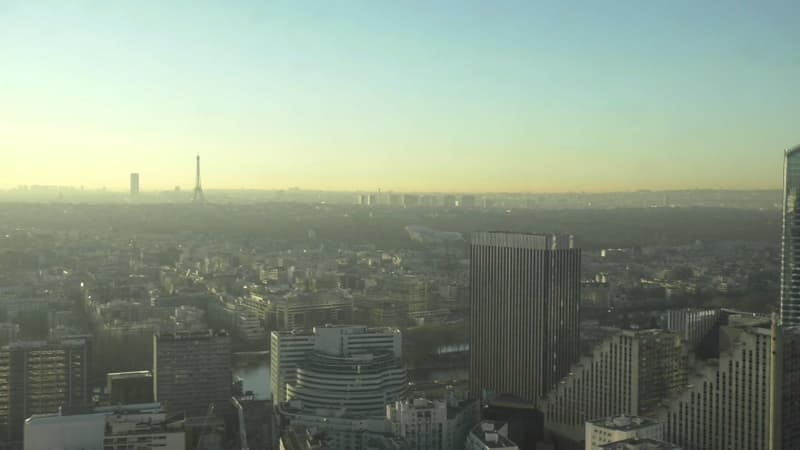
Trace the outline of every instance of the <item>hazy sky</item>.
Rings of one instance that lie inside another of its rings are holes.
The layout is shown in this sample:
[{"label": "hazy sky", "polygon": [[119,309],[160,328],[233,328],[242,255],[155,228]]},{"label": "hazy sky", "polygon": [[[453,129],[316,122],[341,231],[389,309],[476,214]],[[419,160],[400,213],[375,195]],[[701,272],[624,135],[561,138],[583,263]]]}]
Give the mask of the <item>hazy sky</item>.
[{"label": "hazy sky", "polygon": [[800,1],[486,1],[344,1],[136,1],[0,0],[0,187],[40,183],[125,188],[129,172],[141,172],[143,190],[192,185],[195,153],[202,154],[204,188],[300,188],[465,191],[589,191],[686,188],[775,188],[780,185],[782,149],[800,143]]}]

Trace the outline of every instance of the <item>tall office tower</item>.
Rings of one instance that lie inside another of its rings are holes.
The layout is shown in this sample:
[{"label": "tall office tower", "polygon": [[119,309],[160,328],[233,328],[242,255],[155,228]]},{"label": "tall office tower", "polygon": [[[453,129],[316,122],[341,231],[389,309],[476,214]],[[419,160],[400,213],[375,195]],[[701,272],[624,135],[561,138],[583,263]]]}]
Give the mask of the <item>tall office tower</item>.
[{"label": "tall office tower", "polygon": [[132,197],[138,195],[140,190],[139,179],[139,173],[131,173],[130,176],[130,194]]},{"label": "tall office tower", "polygon": [[686,345],[680,334],[662,330],[625,331],[617,330],[593,349],[591,356],[582,357],[579,363],[573,366],[568,374],[541,402],[540,407],[545,416],[546,429],[575,441],[581,441],[585,422],[602,417],[623,415],[636,416],[650,416],[656,413],[662,400],[678,394],[686,386],[688,355]]},{"label": "tall office tower", "polygon": [[270,346],[271,370],[271,387],[273,404],[277,405],[287,401],[286,385],[297,381],[297,369],[309,359],[315,351],[331,355],[349,356],[354,354],[373,353],[390,353],[394,359],[402,357],[402,343],[400,331],[392,328],[369,328],[365,326],[343,326],[327,325],[309,330],[277,331],[272,332]]},{"label": "tall office tower", "polygon": [[781,320],[785,326],[800,326],[800,145],[785,152],[784,165],[783,229],[782,242],[781,300],[780,305]]},{"label": "tall office tower", "polygon": [[771,385],[774,405],[774,409],[772,421],[773,427],[773,433],[771,450],[783,450],[800,449],[800,327],[785,327],[775,322],[773,326],[774,381]]},{"label": "tall office tower", "polygon": [[470,254],[470,319],[470,388],[476,398],[505,393],[514,395],[534,404],[556,383],[567,374],[571,365],[578,360],[579,350],[580,250],[573,247],[572,236],[495,232],[473,233]]},{"label": "tall office tower", "polygon": [[0,349],[0,442],[16,443],[21,441],[23,436],[23,424],[26,418],[34,414],[56,413],[60,407],[85,405],[88,401],[90,393],[89,380],[89,347],[84,339],[64,339],[58,342],[24,341],[16,342]]},{"label": "tall office tower", "polygon": [[747,316],[730,316],[728,325],[720,328],[720,355],[718,360],[711,360],[703,366],[693,368],[688,387],[677,396],[668,400],[657,416],[665,426],[665,440],[675,443],[685,450],[757,450],[770,449],[772,402],[772,332],[770,319]]},{"label": "tall office tower", "polygon": [[232,390],[231,357],[231,339],[227,334],[208,332],[181,332],[173,334],[157,334],[153,336],[153,375],[154,397],[156,401],[162,404],[167,413],[184,413],[190,417],[205,416],[212,404],[216,413],[229,407]]}]

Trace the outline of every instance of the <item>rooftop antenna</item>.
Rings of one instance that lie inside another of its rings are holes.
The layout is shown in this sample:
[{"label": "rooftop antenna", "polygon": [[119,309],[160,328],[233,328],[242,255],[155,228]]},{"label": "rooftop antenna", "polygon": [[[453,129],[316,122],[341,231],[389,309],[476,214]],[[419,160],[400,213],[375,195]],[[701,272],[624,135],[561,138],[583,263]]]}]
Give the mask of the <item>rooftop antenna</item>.
[{"label": "rooftop antenna", "polygon": [[200,158],[199,153],[196,158],[196,179],[193,198],[193,203],[204,203],[205,199],[201,185],[200,168]]}]

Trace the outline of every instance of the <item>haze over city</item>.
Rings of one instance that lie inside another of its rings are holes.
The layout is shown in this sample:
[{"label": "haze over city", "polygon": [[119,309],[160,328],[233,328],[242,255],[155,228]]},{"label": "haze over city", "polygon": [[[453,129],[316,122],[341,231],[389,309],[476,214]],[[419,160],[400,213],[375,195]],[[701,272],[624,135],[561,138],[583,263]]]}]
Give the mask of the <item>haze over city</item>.
[{"label": "haze over city", "polygon": [[298,186],[307,189],[488,192],[585,192],[708,188],[725,189],[779,189],[782,151],[797,142],[796,105],[800,103],[800,65],[795,36],[800,9],[798,2],[585,2],[575,6],[562,2],[375,2],[349,1],[327,2],[177,2],[4,1],[0,7],[0,98],[1,188],[38,184],[126,189],[130,172],[142,173],[142,191],[193,187],[195,153],[203,155],[205,187],[220,189],[274,189]]}]

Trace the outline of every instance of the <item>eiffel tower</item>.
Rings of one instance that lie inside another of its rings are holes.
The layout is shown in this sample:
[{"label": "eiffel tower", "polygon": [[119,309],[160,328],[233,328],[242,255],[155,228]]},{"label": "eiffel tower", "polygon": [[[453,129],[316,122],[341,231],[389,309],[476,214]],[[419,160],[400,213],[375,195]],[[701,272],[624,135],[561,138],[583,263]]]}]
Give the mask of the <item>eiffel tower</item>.
[{"label": "eiffel tower", "polygon": [[197,155],[196,160],[196,181],[194,191],[193,199],[193,203],[197,203],[200,204],[205,202],[205,198],[203,192],[201,184],[200,169],[200,157],[201,156]]}]

